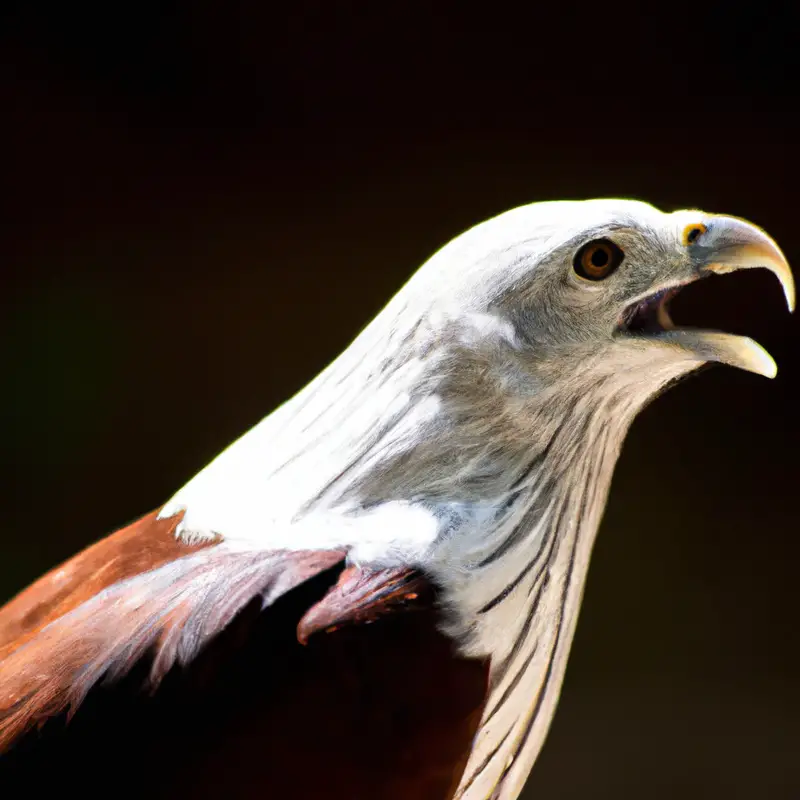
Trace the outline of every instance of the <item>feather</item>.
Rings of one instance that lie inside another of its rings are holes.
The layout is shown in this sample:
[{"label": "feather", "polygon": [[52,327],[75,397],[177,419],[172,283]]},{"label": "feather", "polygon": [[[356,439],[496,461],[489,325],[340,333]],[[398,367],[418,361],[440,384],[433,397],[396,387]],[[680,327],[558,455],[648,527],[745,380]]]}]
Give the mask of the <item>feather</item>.
[{"label": "feather", "polygon": [[174,665],[186,665],[257,595],[264,607],[302,582],[344,560],[344,551],[253,552],[227,550],[223,542],[183,545],[173,536],[177,520],[158,520],[153,513],[85,551],[44,578],[9,604],[0,618],[6,621],[0,676],[0,752],[30,728],[68,708],[73,714],[91,688],[102,679],[120,679],[147,653],[153,658],[147,682],[154,690]]},{"label": "feather", "polygon": [[[111,764],[141,796],[155,792],[143,776],[166,770],[174,781],[158,783],[163,796],[235,795],[447,800],[515,800],[540,750],[559,696],[593,545],[622,443],[638,411],[677,379],[712,359],[771,376],[776,368],[769,354],[748,338],[674,326],[663,306],[671,291],[711,272],[766,266],[780,279],[790,308],[794,303],[794,280],[779,247],[763,232],[742,220],[687,211],[667,214],[636,200],[538,203],[508,212],[468,231],[435,254],[341,356],[304,389],[216,458],[153,515],[89,549],[24,592],[0,614],[0,748],[13,746],[12,760],[32,782],[50,780],[35,764],[61,764],[61,773]],[[79,709],[50,762],[27,761],[27,730]],[[136,701],[93,718],[108,683],[135,688]],[[621,254],[611,271],[587,273],[580,256],[599,243]],[[48,793],[66,791],[66,776],[57,772]],[[647,326],[627,324],[645,302]],[[152,706],[139,690],[143,684],[155,693]],[[87,787],[77,779],[70,786],[86,797]]]},{"label": "feather", "polygon": [[351,566],[342,572],[336,585],[304,615],[298,625],[298,640],[305,645],[313,633],[321,631],[331,632],[347,624],[371,623],[384,614],[430,607],[430,586],[427,581],[419,572],[408,569],[389,568],[379,569]]},{"label": "feather", "polygon": [[[2,613],[6,643],[0,667],[0,777],[0,786],[12,794],[80,793],[83,798],[114,795],[160,797],[324,797],[333,800],[406,800],[443,800],[455,791],[482,713],[488,682],[488,662],[457,657],[453,642],[438,630],[435,588],[418,571],[344,566],[344,551],[247,551],[229,548],[224,540],[187,547],[174,537],[176,520],[157,520],[152,514],[83,552],[19,596]],[[15,615],[25,609],[24,627]]]}]

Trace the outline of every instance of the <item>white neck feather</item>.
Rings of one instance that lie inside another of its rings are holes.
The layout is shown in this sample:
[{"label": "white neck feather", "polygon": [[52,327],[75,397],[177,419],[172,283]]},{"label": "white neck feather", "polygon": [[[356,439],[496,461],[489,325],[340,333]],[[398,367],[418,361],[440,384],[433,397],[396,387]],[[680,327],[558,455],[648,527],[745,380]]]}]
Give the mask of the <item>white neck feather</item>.
[{"label": "white neck feather", "polygon": [[[663,365],[632,343],[626,351],[610,339],[589,350],[542,354],[500,311],[485,312],[486,304],[465,302],[464,274],[452,273],[452,293],[441,287],[430,297],[424,268],[342,355],[311,384],[220,455],[166,504],[161,516],[186,511],[178,535],[189,538],[221,534],[231,546],[266,549],[347,548],[351,562],[417,567],[430,575],[443,592],[446,629],[466,654],[491,657],[491,691],[483,723],[457,797],[467,800],[515,799],[541,746],[560,689],[594,539],[623,437],[636,412],[667,382],[697,366],[664,351]],[[502,279],[513,281],[513,268]]]},{"label": "white neck feather", "polygon": [[[174,496],[161,513],[165,516],[186,509],[180,534],[190,538],[220,532],[233,547],[303,549],[348,548],[351,562],[420,567],[443,589],[446,628],[466,654],[492,657],[492,692],[458,798],[469,800],[516,797],[543,742],[561,686],[590,555],[618,452],[628,424],[653,390],[653,384],[633,393],[620,370],[570,388],[576,377],[566,373],[555,385],[543,388],[527,368],[527,355],[502,320],[479,316],[436,325],[434,349],[431,327],[420,322],[403,330],[367,329],[348,351],[299,394],[240,439]],[[653,379],[660,385],[676,375],[675,364],[667,364]],[[609,390],[610,379],[620,384],[618,391]]]}]

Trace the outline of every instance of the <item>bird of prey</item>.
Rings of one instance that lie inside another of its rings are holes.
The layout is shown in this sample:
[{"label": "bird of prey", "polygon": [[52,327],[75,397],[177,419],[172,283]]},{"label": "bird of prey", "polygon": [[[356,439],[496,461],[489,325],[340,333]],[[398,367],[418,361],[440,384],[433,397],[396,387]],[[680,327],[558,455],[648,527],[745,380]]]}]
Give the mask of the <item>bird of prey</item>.
[{"label": "bird of prey", "polygon": [[512,800],[519,796],[554,714],[575,627],[590,555],[623,439],[636,413],[667,386],[707,362],[722,362],[772,378],[777,368],[768,353],[749,338],[673,325],[667,304],[682,286],[706,276],[759,266],[776,274],[791,310],[796,296],[788,261],[765,231],[738,218],[688,210],[666,213],[638,200],[534,202],[472,227],[433,255],[343,353],[305,388],[240,438],[155,511],[92,545],[27,588],[0,610],[0,784],[4,797],[79,796],[274,798],[376,800]]}]

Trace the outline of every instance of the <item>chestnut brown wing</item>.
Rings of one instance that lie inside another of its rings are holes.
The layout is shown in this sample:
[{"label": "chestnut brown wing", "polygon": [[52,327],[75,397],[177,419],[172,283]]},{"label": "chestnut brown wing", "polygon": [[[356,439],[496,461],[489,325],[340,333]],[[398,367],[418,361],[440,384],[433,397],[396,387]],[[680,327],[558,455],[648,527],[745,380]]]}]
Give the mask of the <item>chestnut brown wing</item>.
[{"label": "chestnut brown wing", "polygon": [[[71,790],[83,796],[192,796],[269,797],[444,800],[451,795],[463,770],[485,698],[487,664],[457,657],[452,642],[439,632],[434,589],[422,576],[409,570],[344,569],[345,552],[334,551],[235,552],[220,542],[192,548],[175,542],[173,526],[151,516],[91,548],[38,582],[0,611],[0,627],[5,643],[0,662],[0,748],[0,787],[36,795]],[[169,541],[152,545],[156,527]]]}]

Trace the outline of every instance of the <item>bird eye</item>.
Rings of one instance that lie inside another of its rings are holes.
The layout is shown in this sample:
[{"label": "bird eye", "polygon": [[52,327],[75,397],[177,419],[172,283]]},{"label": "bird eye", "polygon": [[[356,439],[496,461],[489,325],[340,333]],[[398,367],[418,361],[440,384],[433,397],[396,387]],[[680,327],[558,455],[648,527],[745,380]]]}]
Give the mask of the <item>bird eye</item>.
[{"label": "bird eye", "polygon": [[588,243],[581,247],[576,254],[573,263],[575,272],[581,277],[593,281],[601,280],[609,276],[620,264],[624,257],[623,251],[612,241],[605,239],[600,239]]},{"label": "bird eye", "polygon": [[706,232],[706,226],[700,223],[696,223],[687,226],[683,232],[683,239],[684,245],[689,245],[696,241],[699,236]]}]

